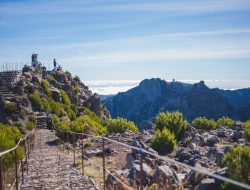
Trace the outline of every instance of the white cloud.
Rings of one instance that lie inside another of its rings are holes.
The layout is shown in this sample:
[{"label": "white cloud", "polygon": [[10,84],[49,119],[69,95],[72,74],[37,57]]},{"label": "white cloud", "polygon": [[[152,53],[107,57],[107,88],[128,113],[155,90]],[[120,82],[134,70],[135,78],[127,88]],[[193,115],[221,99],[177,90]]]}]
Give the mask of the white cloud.
[{"label": "white cloud", "polygon": [[124,92],[138,85],[140,81],[136,80],[116,80],[108,81],[104,80],[100,81],[101,80],[97,81],[83,81],[88,87],[89,85],[90,90],[91,90],[95,93],[97,93],[103,95],[107,95],[116,94],[119,92]]},{"label": "white cloud", "polygon": [[[140,81],[138,80],[116,80],[108,81],[104,80],[101,80],[97,81],[84,81],[85,84],[95,93],[97,93],[101,95],[111,95],[116,94],[119,92],[124,92],[139,85]],[[250,80],[213,80],[207,79],[209,80],[204,80],[206,85],[210,87],[211,88],[217,88],[233,90],[234,89],[246,88],[250,87]],[[179,79],[175,81],[178,81],[193,84],[199,82],[199,80],[194,80],[188,79],[190,80],[183,79]],[[168,82],[172,80],[167,80]]]}]

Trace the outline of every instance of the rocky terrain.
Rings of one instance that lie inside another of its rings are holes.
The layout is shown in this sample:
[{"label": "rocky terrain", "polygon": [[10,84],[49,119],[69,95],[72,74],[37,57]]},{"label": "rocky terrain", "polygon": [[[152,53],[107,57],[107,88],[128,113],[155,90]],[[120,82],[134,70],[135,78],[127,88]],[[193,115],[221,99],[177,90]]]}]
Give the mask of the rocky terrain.
[{"label": "rocky terrain", "polygon": [[174,81],[175,82],[167,82],[158,78],[154,78],[152,79],[145,79],[136,87],[126,92],[120,93],[112,97],[105,99],[104,103],[113,117],[123,117],[133,121],[142,129],[150,127],[150,123],[146,122],[151,120],[160,112],[171,111],[175,111],[177,110],[183,113],[185,118],[190,121],[197,117],[201,117],[203,116],[209,118],[217,119],[222,116],[229,116],[234,119],[244,121],[250,119],[250,89],[231,90],[213,89],[208,88],[202,81],[193,85]]},{"label": "rocky terrain", "polygon": [[[250,145],[243,137],[242,123],[236,122],[233,129],[231,129],[225,126],[222,126],[215,130],[206,131],[194,128],[190,124],[178,144],[177,148],[173,153],[166,155],[169,157],[186,164],[205,169],[213,173],[225,176],[226,174],[221,162],[224,156],[233,146],[238,145],[242,146],[246,145]],[[143,154],[143,186],[148,187],[154,184],[158,184],[160,189],[175,189],[179,187],[186,189],[220,189],[221,181],[211,178],[203,174],[194,172],[188,168],[164,161],[154,156]],[[107,168],[116,176],[128,185],[135,188],[139,186],[140,180],[140,160],[141,154],[137,151],[127,147],[106,140],[106,145],[105,152],[107,156]],[[122,134],[110,134],[106,136],[109,138],[125,144],[145,149],[157,155],[155,151],[150,148],[150,141],[154,134],[154,130],[148,130],[135,134],[129,131]],[[85,155],[93,160],[100,158],[102,155],[102,143],[100,140],[93,138],[88,139],[88,145],[85,149]],[[127,189],[116,181],[112,175],[108,175],[106,182],[110,188],[115,186],[119,189]]]},{"label": "rocky terrain", "polygon": [[[0,73],[0,122],[12,124],[20,122],[27,121],[28,117],[35,114],[40,109],[33,106],[29,98],[29,94],[31,94],[37,91],[40,93],[41,97],[47,100],[51,99],[57,102],[62,102],[61,90],[65,91],[73,104],[77,105],[78,109],[79,107],[84,106],[88,108],[94,112],[99,116],[103,118],[110,118],[109,113],[103,105],[101,104],[99,95],[92,93],[84,83],[82,83],[78,77],[72,77],[71,74],[60,69],[53,71],[47,71],[41,67],[37,68],[30,66],[25,66],[22,71],[8,71]],[[49,89],[52,93],[52,97],[48,97],[41,83],[43,79],[49,81]]]}]

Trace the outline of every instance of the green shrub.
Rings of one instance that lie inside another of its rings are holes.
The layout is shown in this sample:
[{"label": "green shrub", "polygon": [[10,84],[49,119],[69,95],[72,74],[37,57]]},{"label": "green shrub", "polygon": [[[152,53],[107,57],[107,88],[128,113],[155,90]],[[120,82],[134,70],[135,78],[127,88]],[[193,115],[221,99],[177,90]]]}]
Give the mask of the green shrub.
[{"label": "green shrub", "polygon": [[244,130],[244,136],[246,140],[250,141],[250,120],[249,120],[245,122],[243,126]]},{"label": "green shrub", "polygon": [[44,111],[43,103],[41,97],[40,98],[40,93],[37,91],[33,92],[35,93],[29,94],[29,96],[28,96],[30,100],[32,103],[33,107],[39,111]]},{"label": "green shrub", "polygon": [[72,87],[72,89],[73,93],[77,95],[80,91],[81,90],[77,87]]},{"label": "green shrub", "polygon": [[92,118],[92,117],[88,115],[84,115],[79,117],[74,120],[76,121],[71,122],[71,126],[73,131],[78,132],[92,133],[97,134],[103,134],[107,132],[107,128],[101,125],[101,123]]},{"label": "green shrub", "polygon": [[12,102],[8,103],[7,102],[4,106],[4,110],[9,114],[13,113],[17,111],[17,107],[16,103]]},{"label": "green shrub", "polygon": [[58,102],[53,101],[55,100],[51,100],[50,102],[49,100],[50,113],[55,114],[59,117],[62,117],[67,115],[68,114],[64,111],[64,107],[63,104],[62,104]]},{"label": "green shrub", "polygon": [[27,129],[31,131],[31,130],[35,128],[36,123],[36,119],[35,116],[31,116],[33,117],[30,117],[27,123]]},{"label": "green shrub", "polygon": [[71,120],[75,120],[76,118],[76,113],[72,110],[70,106],[64,106],[64,109],[68,116]]},{"label": "green shrub", "polygon": [[61,95],[62,99],[62,102],[67,105],[71,105],[71,102],[67,94],[64,90],[60,90]]},{"label": "green shrub", "polygon": [[[226,174],[232,179],[246,184],[250,184],[250,177],[249,179],[250,173],[250,147],[244,146],[246,147],[235,146],[237,147],[232,148],[232,150],[224,156],[223,162],[224,167],[227,167]],[[223,189],[237,190],[241,189],[243,189],[236,186],[226,183],[225,183],[222,185]]]},{"label": "green shrub", "polygon": [[68,78],[72,78],[72,74],[68,71],[66,71],[65,74]]},{"label": "green shrub", "polygon": [[79,77],[76,75],[74,78],[75,81],[80,82],[81,81]]},{"label": "green shrub", "polygon": [[[0,152],[4,151],[11,148],[15,147],[19,140],[20,139],[23,137],[19,130],[15,127],[13,127],[9,125],[5,125],[0,123]],[[2,157],[5,167],[7,167],[11,166],[14,162],[14,151],[13,151]],[[20,147],[17,150],[17,154],[19,159],[23,158],[22,157],[22,151]]]},{"label": "green shrub", "polygon": [[230,128],[233,128],[234,123],[232,119],[228,117],[222,116],[224,117],[219,118],[217,122],[217,125],[220,126],[226,126]]},{"label": "green shrub", "polygon": [[164,155],[171,152],[175,149],[176,145],[176,140],[174,135],[169,129],[165,128],[162,131],[158,130],[156,130],[156,134],[155,135],[151,140],[151,147],[155,150],[161,155]]},{"label": "green shrub", "polygon": [[109,134],[110,133],[123,133],[127,130],[130,130],[134,132],[138,132],[138,129],[136,125],[132,122],[126,119],[122,118],[117,117],[119,118],[115,119],[110,119],[107,124]]},{"label": "green shrub", "polygon": [[42,88],[43,86],[44,91],[47,95],[49,97],[53,96],[52,95],[52,93],[49,89],[49,82],[46,80],[42,80],[41,82]]},{"label": "green shrub", "polygon": [[199,129],[205,130],[209,130],[216,129],[217,127],[217,123],[212,119],[208,119],[204,117],[199,117],[195,119],[192,122],[192,126]]},{"label": "green shrub", "polygon": [[187,127],[188,123],[187,122],[183,117],[183,114],[177,111],[178,112],[172,112],[160,113],[156,116],[155,125],[155,129],[158,130],[162,131],[165,128],[169,129],[178,139]]}]

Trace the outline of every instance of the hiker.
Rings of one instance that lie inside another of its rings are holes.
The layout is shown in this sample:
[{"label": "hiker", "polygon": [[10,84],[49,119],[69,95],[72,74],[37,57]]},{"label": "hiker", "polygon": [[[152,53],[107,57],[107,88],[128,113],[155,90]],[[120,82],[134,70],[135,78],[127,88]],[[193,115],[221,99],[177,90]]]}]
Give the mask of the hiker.
[{"label": "hiker", "polygon": [[57,65],[56,60],[55,58],[53,62],[54,64],[54,71],[56,71],[56,67]]}]

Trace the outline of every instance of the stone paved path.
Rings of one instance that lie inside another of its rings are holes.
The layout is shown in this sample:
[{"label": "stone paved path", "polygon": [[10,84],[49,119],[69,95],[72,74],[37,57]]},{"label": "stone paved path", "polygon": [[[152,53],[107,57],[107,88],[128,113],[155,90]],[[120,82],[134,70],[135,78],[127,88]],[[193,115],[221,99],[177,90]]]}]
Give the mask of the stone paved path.
[{"label": "stone paved path", "polygon": [[24,183],[19,185],[21,190],[71,190],[69,189],[78,190],[98,190],[93,181],[89,177],[81,175],[79,170],[73,167],[73,158],[61,151],[58,145],[55,140],[55,137],[53,132],[46,129],[40,129],[36,131],[35,147],[28,162],[29,164],[29,172],[24,177]]}]

